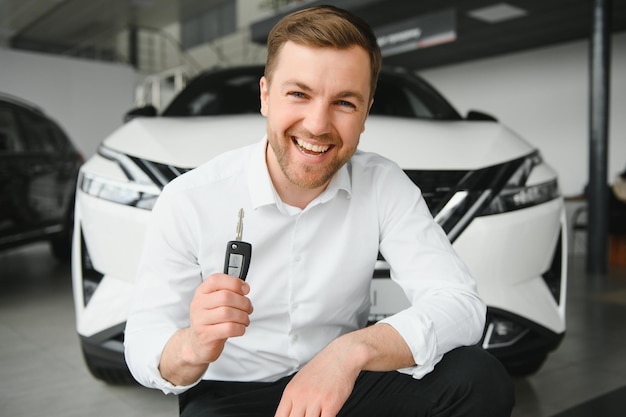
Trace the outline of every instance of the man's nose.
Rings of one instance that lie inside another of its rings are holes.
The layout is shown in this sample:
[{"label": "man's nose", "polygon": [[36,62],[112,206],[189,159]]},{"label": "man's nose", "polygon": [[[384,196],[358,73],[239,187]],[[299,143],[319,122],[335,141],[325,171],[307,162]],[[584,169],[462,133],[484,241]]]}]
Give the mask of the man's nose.
[{"label": "man's nose", "polygon": [[308,108],[304,118],[303,127],[315,136],[320,136],[330,132],[331,118],[329,106],[328,106],[323,103],[314,103]]}]

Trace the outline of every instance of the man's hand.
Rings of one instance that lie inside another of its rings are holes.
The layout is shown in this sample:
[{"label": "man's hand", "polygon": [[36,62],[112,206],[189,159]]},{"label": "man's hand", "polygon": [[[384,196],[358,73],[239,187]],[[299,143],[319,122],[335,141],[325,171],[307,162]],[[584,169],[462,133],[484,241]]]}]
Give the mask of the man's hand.
[{"label": "man's hand", "polygon": [[354,362],[349,349],[342,348],[342,343],[337,339],[315,357],[296,374],[286,387],[284,391],[276,413],[276,417],[303,417],[308,416],[335,417],[351,393],[360,370],[358,365]]},{"label": "man's hand", "polygon": [[240,279],[219,273],[210,276],[197,288],[190,306],[190,327],[188,333],[188,342],[194,356],[193,362],[200,363],[209,363],[215,361],[219,356],[227,339],[231,337],[242,336],[250,322],[249,316],[252,312],[252,307],[249,299],[245,297],[249,292],[249,285]]},{"label": "man's hand", "polygon": [[297,373],[285,388],[275,417],[307,417],[311,416],[332,417],[336,416],[352,392],[356,379],[362,370],[377,371],[390,371],[414,365],[412,354],[403,339],[394,328],[386,324],[379,324],[344,335],[334,340]]},{"label": "man's hand", "polygon": [[248,284],[237,278],[219,272],[208,277],[196,290],[190,305],[190,326],[175,333],[165,346],[159,365],[159,369],[163,378],[176,385],[187,385],[193,383],[205,372],[208,365],[219,357],[223,350],[226,340],[231,337],[242,336],[250,322],[249,316],[252,312],[252,306],[250,300],[246,297],[250,289]]}]

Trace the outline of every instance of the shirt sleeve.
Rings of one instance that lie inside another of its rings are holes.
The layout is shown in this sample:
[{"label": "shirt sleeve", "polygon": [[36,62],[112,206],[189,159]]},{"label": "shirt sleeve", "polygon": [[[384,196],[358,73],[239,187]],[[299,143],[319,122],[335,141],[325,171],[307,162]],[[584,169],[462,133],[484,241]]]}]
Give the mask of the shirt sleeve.
[{"label": "shirt sleeve", "polygon": [[179,200],[180,196],[172,195],[166,186],[151,213],[144,244],[144,250],[139,264],[133,296],[125,331],[125,359],[134,378],[144,386],[159,389],[166,393],[180,394],[199,382],[186,386],[175,386],[163,379],[158,368],[162,351],[168,341],[176,331],[189,325],[189,306],[195,290],[202,280],[200,267],[194,254],[193,245],[197,240],[194,236],[194,215],[190,212],[185,212],[185,204]]},{"label": "shirt sleeve", "polygon": [[380,212],[380,252],[389,264],[391,278],[400,285],[411,304],[408,308],[381,321],[394,327],[408,344],[417,366],[402,370],[416,378],[421,378],[432,370],[446,352],[460,346],[473,345],[479,341],[482,335],[486,316],[486,306],[478,294],[475,281],[465,265],[455,252],[445,233],[433,219],[419,190],[395,164],[387,173],[380,175],[378,183]]}]

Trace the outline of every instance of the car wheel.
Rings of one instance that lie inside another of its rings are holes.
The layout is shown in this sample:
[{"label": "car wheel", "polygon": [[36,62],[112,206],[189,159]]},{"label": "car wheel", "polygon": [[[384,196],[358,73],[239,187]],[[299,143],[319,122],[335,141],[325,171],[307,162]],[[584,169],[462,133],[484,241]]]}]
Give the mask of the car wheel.
[{"label": "car wheel", "polygon": [[63,230],[49,239],[50,246],[53,256],[58,260],[64,262],[69,262],[71,259],[74,216],[73,204],[71,204],[65,217],[65,222]]},{"label": "car wheel", "polygon": [[117,367],[102,363],[97,358],[90,355],[83,349],[82,352],[87,367],[92,376],[108,384],[115,385],[124,385],[135,384],[136,382],[126,367]]},{"label": "car wheel", "polygon": [[522,377],[529,376],[536,373],[542,366],[547,358],[547,353],[536,355],[530,358],[525,358],[521,360],[517,360],[513,361],[503,362],[503,364],[511,376]]},{"label": "car wheel", "polygon": [[50,238],[49,242],[52,253],[57,260],[64,262],[69,262],[71,258],[71,232],[63,231],[57,236]]}]

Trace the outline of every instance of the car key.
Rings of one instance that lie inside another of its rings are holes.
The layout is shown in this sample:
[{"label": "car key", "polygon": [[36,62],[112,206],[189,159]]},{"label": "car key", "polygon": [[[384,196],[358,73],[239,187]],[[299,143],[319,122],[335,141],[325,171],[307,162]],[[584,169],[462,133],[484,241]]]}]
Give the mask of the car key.
[{"label": "car key", "polygon": [[250,262],[252,247],[250,243],[242,241],[244,209],[239,209],[235,240],[228,242],[226,252],[224,268],[224,273],[245,280],[246,278]]}]

